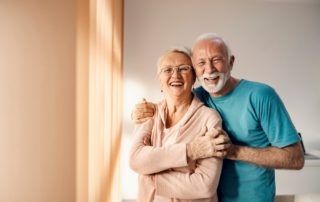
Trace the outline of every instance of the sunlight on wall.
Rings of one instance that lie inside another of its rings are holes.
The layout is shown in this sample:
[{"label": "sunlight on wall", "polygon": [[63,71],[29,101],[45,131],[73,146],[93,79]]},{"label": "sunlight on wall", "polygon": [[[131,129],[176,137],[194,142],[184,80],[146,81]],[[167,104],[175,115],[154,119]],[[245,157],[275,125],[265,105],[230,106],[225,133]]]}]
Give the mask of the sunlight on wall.
[{"label": "sunlight on wall", "polygon": [[133,124],[131,120],[131,113],[134,106],[137,103],[146,95],[146,91],[144,87],[141,82],[126,78],[124,81],[124,99],[123,130],[121,158],[121,169],[122,177],[121,181],[122,185],[122,199],[131,199],[136,198],[137,193],[138,189],[138,180],[137,182],[138,175],[130,169],[128,161],[129,161],[129,152],[131,144],[131,133],[133,130]]},{"label": "sunlight on wall", "polygon": [[128,161],[129,161],[129,152],[131,144],[131,139],[129,135],[124,135],[122,139],[122,146],[121,144],[122,149],[121,158],[121,170],[122,176],[121,174],[122,180],[121,178],[122,188],[122,199],[132,199],[136,198],[138,190],[138,176],[135,172],[130,169]]},{"label": "sunlight on wall", "polygon": [[129,79],[125,79],[124,84],[124,121],[130,123],[131,121],[131,112],[135,104],[139,102],[146,94],[145,90],[141,82],[136,81]]}]

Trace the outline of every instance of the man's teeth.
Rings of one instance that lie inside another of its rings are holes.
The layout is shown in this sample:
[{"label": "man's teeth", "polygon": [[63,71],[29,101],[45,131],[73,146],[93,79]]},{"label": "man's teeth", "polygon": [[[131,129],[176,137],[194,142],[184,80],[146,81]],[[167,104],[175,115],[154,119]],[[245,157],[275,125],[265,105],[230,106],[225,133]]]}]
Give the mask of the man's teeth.
[{"label": "man's teeth", "polygon": [[218,79],[218,75],[217,77],[208,77],[204,79],[206,80],[214,80]]}]

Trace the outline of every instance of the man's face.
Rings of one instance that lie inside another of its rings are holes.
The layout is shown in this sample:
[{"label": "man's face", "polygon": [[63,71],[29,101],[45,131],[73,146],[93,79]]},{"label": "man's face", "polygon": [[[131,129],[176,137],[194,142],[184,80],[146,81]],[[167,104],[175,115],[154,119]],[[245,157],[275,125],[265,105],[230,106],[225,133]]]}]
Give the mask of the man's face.
[{"label": "man's face", "polygon": [[214,96],[216,95],[220,95],[224,88],[230,77],[230,73],[232,66],[233,60],[229,60],[227,50],[223,43],[219,40],[202,40],[195,45],[193,49],[193,54],[192,58],[196,73],[199,80],[204,89]]}]

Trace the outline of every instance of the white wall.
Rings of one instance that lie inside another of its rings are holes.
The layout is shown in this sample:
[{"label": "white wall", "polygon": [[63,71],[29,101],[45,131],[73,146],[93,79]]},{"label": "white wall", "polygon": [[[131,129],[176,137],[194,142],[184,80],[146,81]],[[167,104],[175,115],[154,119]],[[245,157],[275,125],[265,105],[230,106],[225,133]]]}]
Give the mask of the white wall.
[{"label": "white wall", "polygon": [[76,1],[72,0],[59,1],[55,0],[0,0],[0,7],[0,148],[0,201],[9,202],[70,202],[75,201],[75,72],[75,49]]},{"label": "white wall", "polygon": [[[319,80],[320,74],[320,1],[314,0],[242,0],[238,1],[224,0],[177,0],[173,1],[165,0],[126,0],[125,5],[125,106],[124,142],[130,142],[127,137],[133,129],[129,117],[133,106],[142,96],[154,102],[161,99],[161,95],[158,82],[155,77],[157,57],[165,50],[173,45],[181,44],[191,46],[194,40],[199,34],[207,32],[215,32],[226,38],[236,58],[233,74],[236,77],[267,83],[275,88],[283,100],[297,129],[302,132],[307,149],[320,149],[320,116],[320,84]],[[124,188],[124,197],[134,196],[134,183],[126,181]],[[136,176],[128,169],[124,158],[124,169],[131,179]],[[127,159],[125,151],[123,155]]]}]

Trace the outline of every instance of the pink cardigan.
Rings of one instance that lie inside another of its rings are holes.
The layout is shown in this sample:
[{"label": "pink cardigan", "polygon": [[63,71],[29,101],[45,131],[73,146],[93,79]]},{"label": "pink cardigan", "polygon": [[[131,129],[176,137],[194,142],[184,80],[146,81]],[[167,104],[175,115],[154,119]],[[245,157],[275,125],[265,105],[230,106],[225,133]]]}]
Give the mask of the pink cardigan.
[{"label": "pink cardigan", "polygon": [[[214,202],[218,201],[216,191],[220,176],[222,165],[222,160],[218,158],[210,158],[189,162],[187,162],[186,143],[191,141],[203,131],[204,126],[208,130],[215,128],[221,128],[221,119],[219,114],[215,111],[205,106],[194,96],[191,104],[187,112],[177,124],[182,124],[174,144],[167,146],[162,146],[163,142],[162,132],[164,128],[166,103],[164,100],[158,104],[154,118],[150,119],[144,123],[135,126],[133,137],[133,141],[130,153],[130,166],[135,172],[139,173],[139,190],[137,202],[170,202],[174,201],[185,202],[189,201],[196,202]],[[151,141],[151,145],[147,140]]]}]

